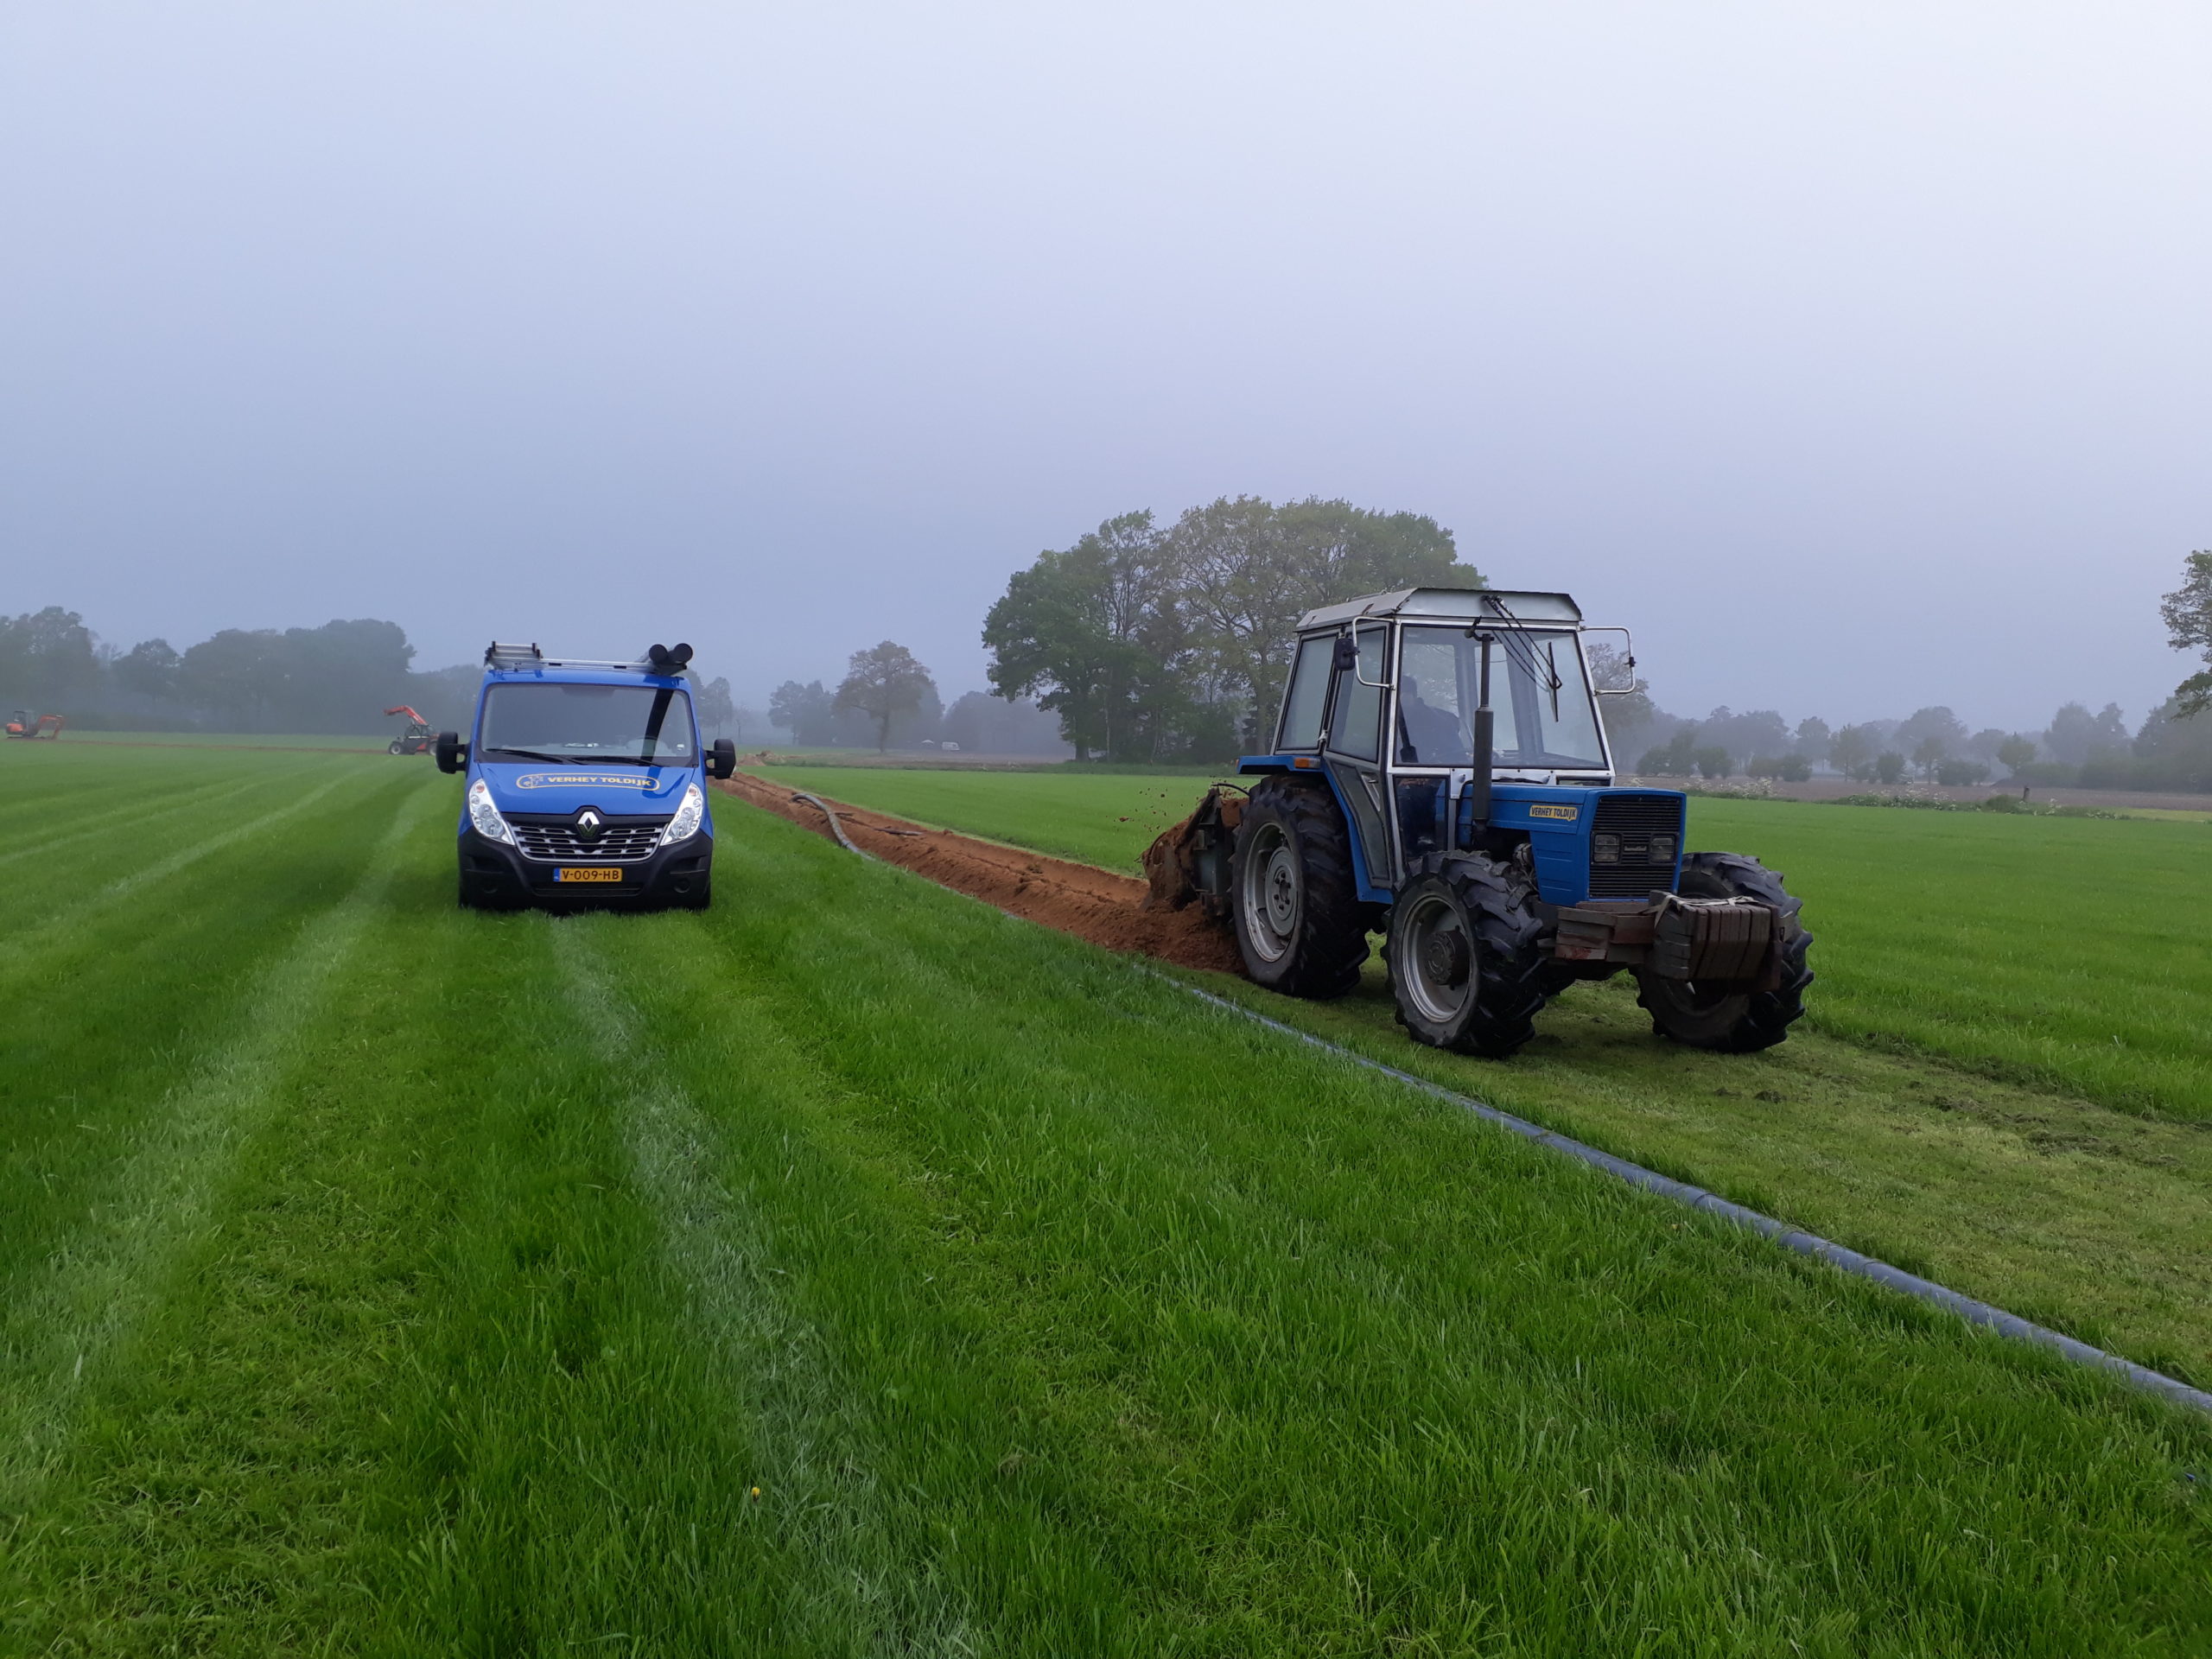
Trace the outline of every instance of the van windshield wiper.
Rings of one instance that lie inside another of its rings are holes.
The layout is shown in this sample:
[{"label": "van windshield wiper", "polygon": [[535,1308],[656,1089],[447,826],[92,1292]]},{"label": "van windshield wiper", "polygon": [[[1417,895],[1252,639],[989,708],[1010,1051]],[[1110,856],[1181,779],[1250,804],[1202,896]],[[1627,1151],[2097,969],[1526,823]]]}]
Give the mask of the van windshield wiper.
[{"label": "van windshield wiper", "polygon": [[553,763],[581,765],[588,764],[585,759],[576,756],[499,746],[486,746],[489,753]]}]

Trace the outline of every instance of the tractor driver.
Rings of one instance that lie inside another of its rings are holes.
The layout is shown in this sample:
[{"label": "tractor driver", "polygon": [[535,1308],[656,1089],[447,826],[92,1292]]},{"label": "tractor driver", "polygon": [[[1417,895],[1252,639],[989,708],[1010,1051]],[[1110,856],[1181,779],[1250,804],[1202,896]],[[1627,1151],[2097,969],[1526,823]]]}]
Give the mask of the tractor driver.
[{"label": "tractor driver", "polygon": [[1400,759],[1402,764],[1432,765],[1465,765],[1471,757],[1471,741],[1456,715],[1427,703],[1419,695],[1419,681],[1408,677],[1402,678],[1399,715],[1401,730]]}]

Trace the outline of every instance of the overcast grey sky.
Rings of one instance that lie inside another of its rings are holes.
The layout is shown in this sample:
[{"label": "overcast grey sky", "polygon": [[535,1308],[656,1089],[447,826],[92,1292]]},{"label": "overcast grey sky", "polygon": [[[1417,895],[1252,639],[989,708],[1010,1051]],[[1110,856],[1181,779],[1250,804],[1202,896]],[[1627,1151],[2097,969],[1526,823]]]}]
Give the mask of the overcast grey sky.
[{"label": "overcast grey sky", "polygon": [[1992,3],[915,4],[118,4],[52,0],[0,8],[0,607],[67,604],[112,642],[373,614],[402,622],[429,666],[473,658],[494,633],[589,654],[683,636],[744,695],[840,671],[847,652],[888,636],[915,648],[950,696],[982,683],[980,619],[1011,571],[1115,512],[1247,492],[1432,512],[1494,582],[1573,590],[1596,620],[1630,623],[1662,704],[1697,714],[1719,702],[1851,720],[1948,702],[1972,722],[2039,727],[2062,697],[2119,700],[2135,721],[2184,673],[2154,613],[2190,548],[2212,545],[2212,5]]}]

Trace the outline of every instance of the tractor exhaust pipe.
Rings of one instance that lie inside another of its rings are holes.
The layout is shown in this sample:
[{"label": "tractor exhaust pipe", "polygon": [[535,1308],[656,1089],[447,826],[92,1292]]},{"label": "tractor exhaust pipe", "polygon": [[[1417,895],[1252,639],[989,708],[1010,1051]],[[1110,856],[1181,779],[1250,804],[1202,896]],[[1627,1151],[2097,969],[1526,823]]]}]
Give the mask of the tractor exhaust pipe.
[{"label": "tractor exhaust pipe", "polygon": [[1478,702],[1473,716],[1471,763],[1472,774],[1468,788],[1473,823],[1478,829],[1487,824],[1491,816],[1491,776],[1494,752],[1494,720],[1491,697],[1491,635],[1481,635]]}]

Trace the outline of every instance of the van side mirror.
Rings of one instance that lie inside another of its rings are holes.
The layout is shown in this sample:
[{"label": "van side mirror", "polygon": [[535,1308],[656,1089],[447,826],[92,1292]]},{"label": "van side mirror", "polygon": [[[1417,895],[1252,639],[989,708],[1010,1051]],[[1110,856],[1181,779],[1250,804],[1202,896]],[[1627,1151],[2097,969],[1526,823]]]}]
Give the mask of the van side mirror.
[{"label": "van side mirror", "polygon": [[733,775],[736,764],[736,752],[734,741],[728,738],[716,739],[711,747],[708,768],[710,777],[716,779],[727,779]]},{"label": "van side mirror", "polygon": [[457,732],[445,731],[437,734],[435,745],[435,761],[440,770],[447,773],[455,773],[462,771],[467,765],[468,755],[467,747],[461,743]]}]

